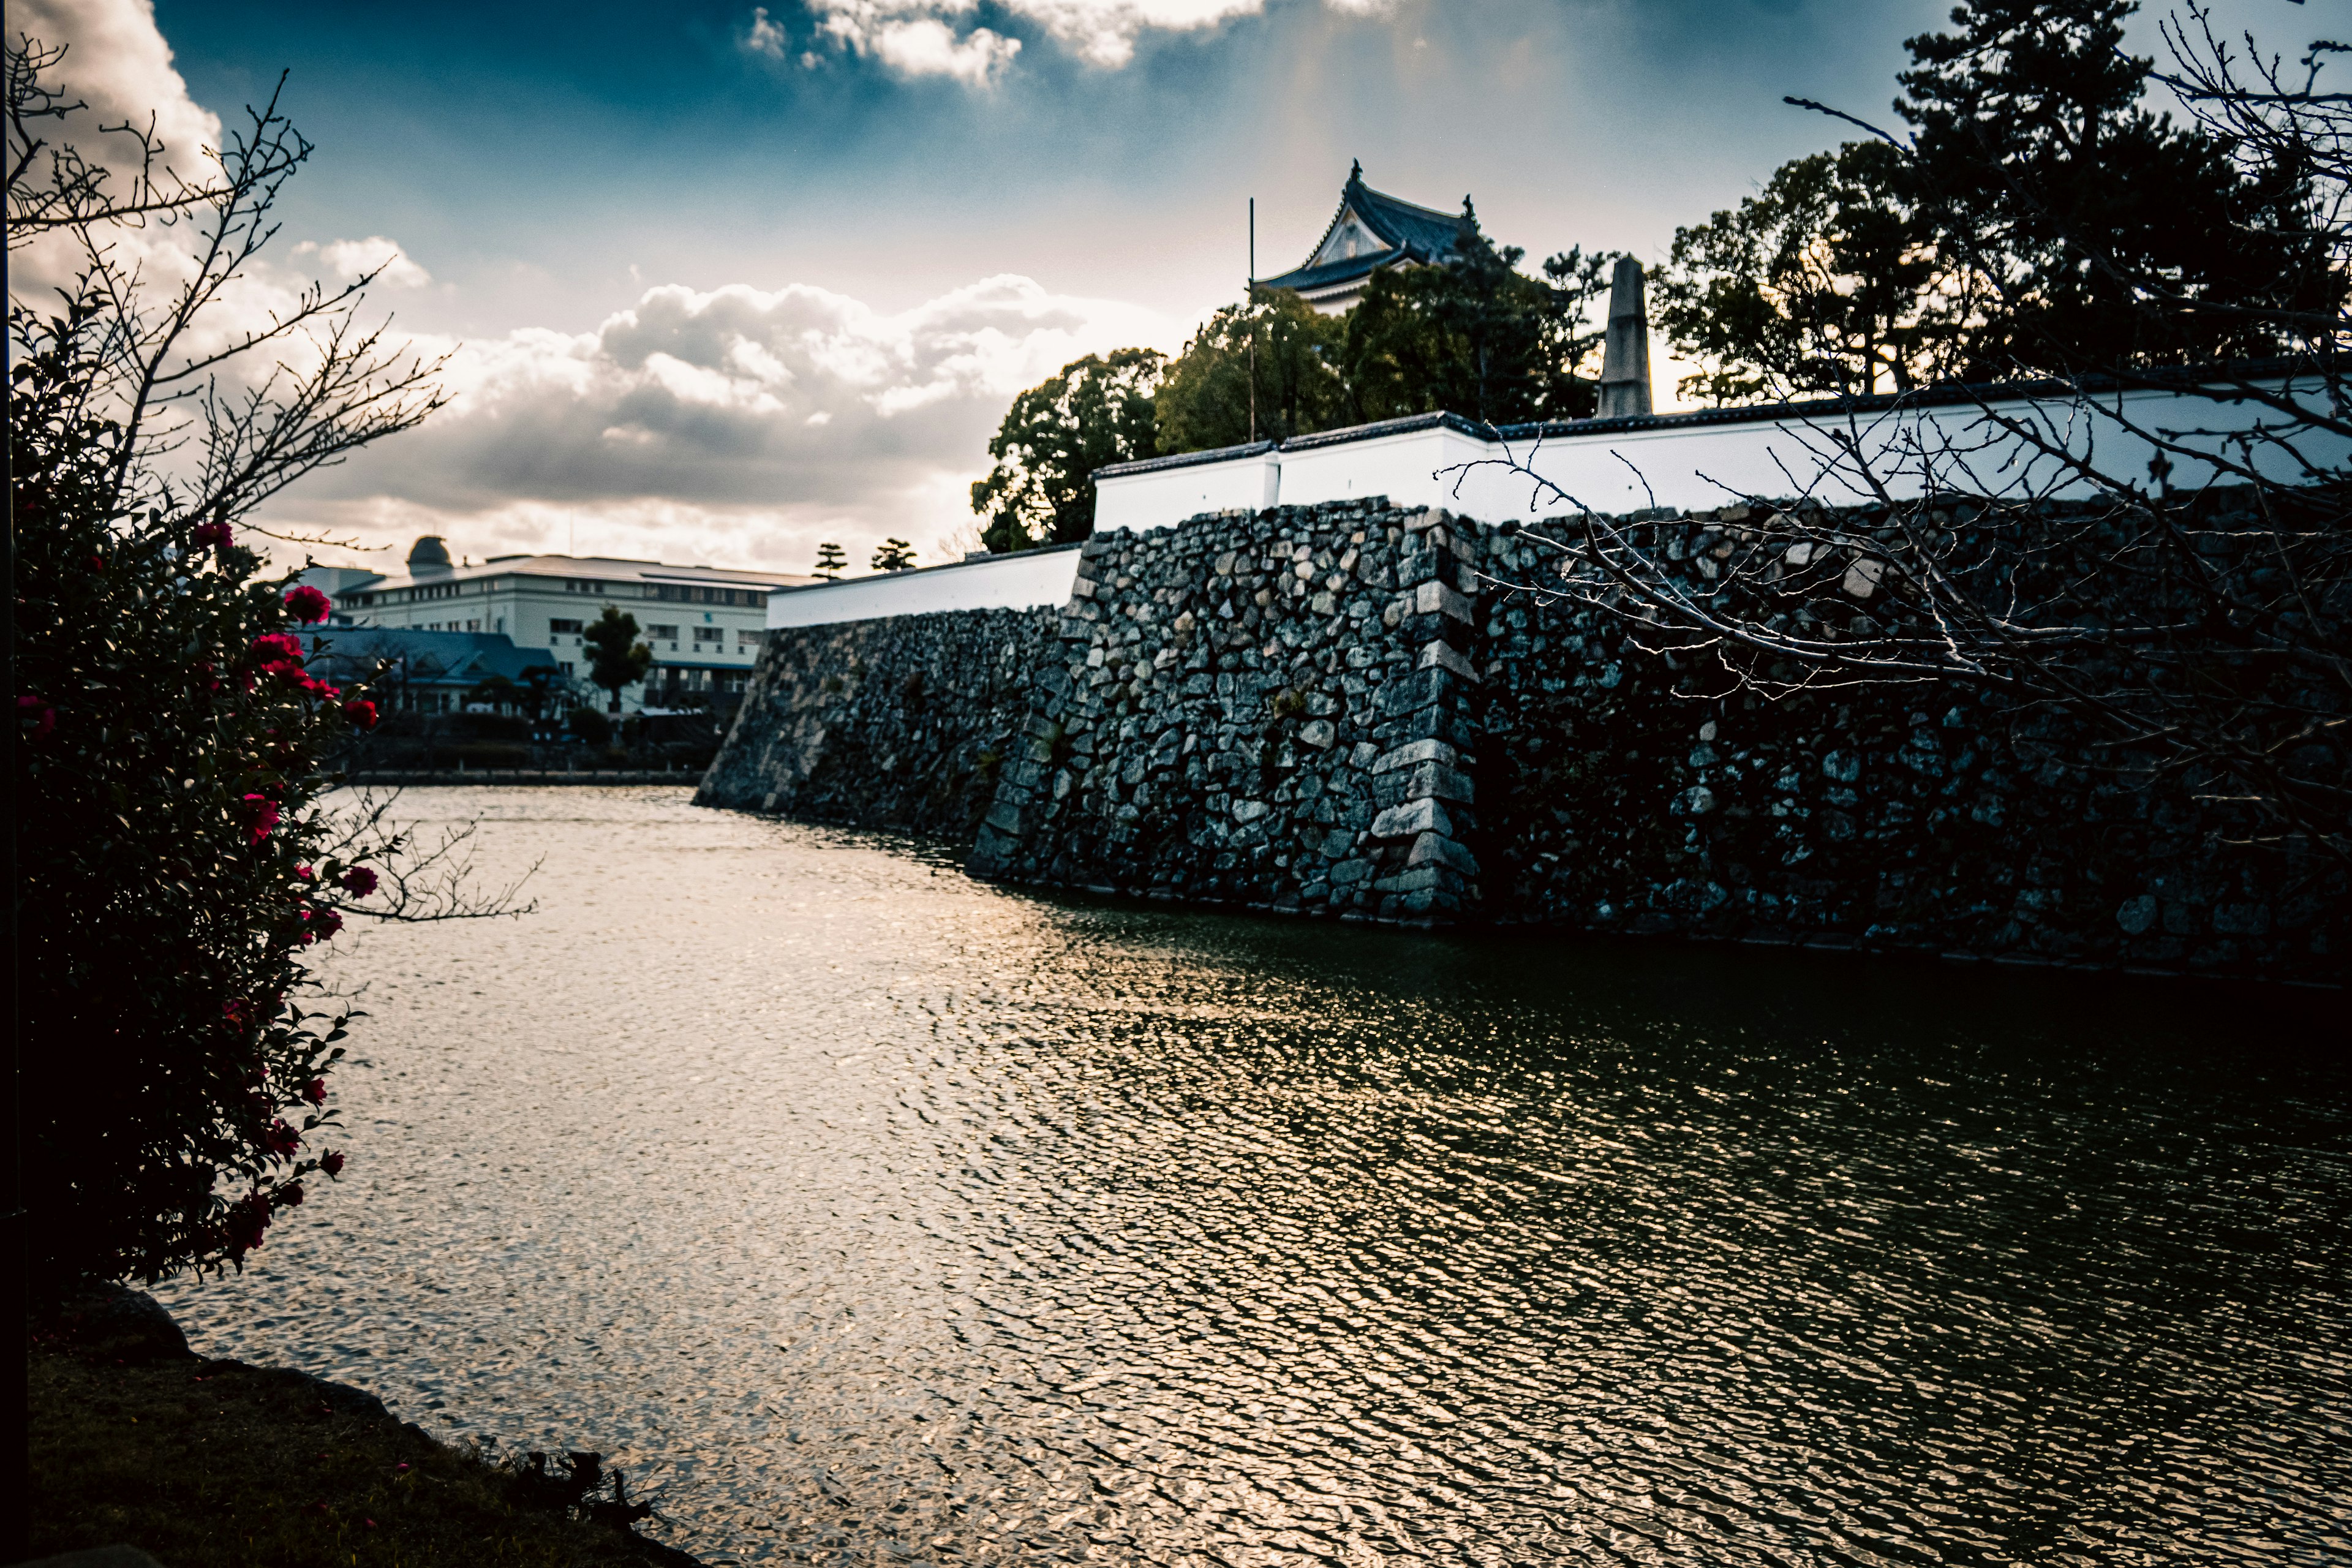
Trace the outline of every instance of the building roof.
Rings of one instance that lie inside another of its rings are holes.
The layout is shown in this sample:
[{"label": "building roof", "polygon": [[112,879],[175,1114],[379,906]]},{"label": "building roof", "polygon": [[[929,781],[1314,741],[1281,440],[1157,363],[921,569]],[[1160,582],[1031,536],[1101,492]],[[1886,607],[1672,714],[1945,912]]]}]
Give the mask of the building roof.
[{"label": "building roof", "polygon": [[2241,386],[2297,375],[2319,375],[2323,363],[2310,359],[2263,359],[2137,370],[2126,374],[2087,375],[2073,382],[2044,379],[1976,383],[1941,383],[1904,392],[1716,406],[1672,412],[1496,426],[1443,410],[1235,447],[1174,454],[1108,465],[1090,473],[1097,480],[1240,458],[1269,452],[1298,452],[1444,427],[1486,441],[1532,442],[1575,437],[1758,424],[1799,424],[1921,409],[2038,399],[2054,400],[2128,391],[2204,387],[2226,397]]},{"label": "building roof", "polygon": [[1308,258],[1297,268],[1280,276],[1255,280],[1259,286],[1295,289],[1304,293],[1360,280],[1378,269],[1405,261],[1432,263],[1453,255],[1462,232],[1463,217],[1416,205],[1370,188],[1363,183],[1360,161],[1353,166],[1334,216]]},{"label": "building roof", "polygon": [[387,660],[400,667],[402,679],[413,684],[472,686],[496,675],[520,683],[533,668],[556,668],[558,661],[548,649],[518,647],[506,634],[422,631],[394,628],[352,627],[311,635],[314,671],[346,680],[364,679]]},{"label": "building roof", "polygon": [[605,583],[643,582],[765,589],[819,581],[810,574],[667,563],[643,560],[526,553],[499,556],[465,565],[435,569],[428,559],[411,553],[411,570],[376,576],[362,583],[354,574],[330,596],[356,592],[388,593],[414,586],[516,575]]}]

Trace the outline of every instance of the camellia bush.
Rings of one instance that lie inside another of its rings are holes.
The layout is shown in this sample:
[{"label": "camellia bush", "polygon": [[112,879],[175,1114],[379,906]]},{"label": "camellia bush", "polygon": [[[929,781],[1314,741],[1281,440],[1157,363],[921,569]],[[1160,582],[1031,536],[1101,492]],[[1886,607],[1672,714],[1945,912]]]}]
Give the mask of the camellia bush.
[{"label": "camellia bush", "polygon": [[[344,1169],[331,1089],[351,1012],[329,1006],[309,963],[353,913],[421,920],[497,910],[465,899],[448,842],[420,857],[374,801],[338,790],[331,761],[377,719],[367,689],[339,689],[312,673],[327,599],[267,563],[259,503],[311,470],[419,421],[439,405],[433,372],[354,322],[362,288],[312,286],[264,318],[223,304],[276,227],[271,204],[310,150],[269,102],[217,149],[169,149],[133,125],[96,126],[57,83],[65,51],[21,37],[7,43],[11,511],[18,866],[21,1169],[32,1279],[44,1286],[241,1266],[278,1216]],[[85,154],[75,133],[113,140]]]},{"label": "camellia bush", "polygon": [[346,1018],[305,1010],[305,951],[340,930],[347,905],[376,890],[377,872],[320,807],[323,758],[376,719],[373,701],[307,674],[300,626],[325,618],[325,597],[308,586],[286,591],[225,522],[153,511],[136,519],[109,515],[110,440],[106,423],[76,413],[78,337],[68,329],[13,370],[10,460],[18,549],[16,572],[26,1174],[35,1262],[70,1274],[157,1276],[176,1267],[235,1261],[260,1243],[273,1213],[303,1203],[307,1182],[342,1169],[325,1091]]}]

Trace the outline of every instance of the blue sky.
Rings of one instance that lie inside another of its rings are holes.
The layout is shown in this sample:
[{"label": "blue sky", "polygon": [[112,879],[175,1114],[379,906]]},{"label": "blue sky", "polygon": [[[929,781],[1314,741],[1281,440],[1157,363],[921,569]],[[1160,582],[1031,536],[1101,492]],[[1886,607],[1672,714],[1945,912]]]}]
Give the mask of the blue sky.
[{"label": "blue sky", "polygon": [[[1248,199],[1257,197],[1260,270],[1293,266],[1322,231],[1352,157],[1376,186],[1439,207],[1473,194],[1488,233],[1539,257],[1574,243],[1661,258],[1675,229],[1750,192],[1782,161],[1838,141],[1832,126],[1780,100],[1807,95],[1885,119],[1906,36],[1940,24],[1942,0],[824,0],[551,8],[428,3],[360,6],[252,0],[25,0],[10,24],[100,41],[78,62],[123,100],[179,91],[198,109],[229,116],[289,68],[287,106],[320,150],[288,201],[278,266],[323,272],[396,246],[406,260],[375,295],[426,347],[456,347],[454,406],[428,427],[282,497],[277,518],[384,546],[435,529],[467,554],[552,546],[740,565],[804,568],[819,539],[840,539],[858,560],[886,533],[913,538],[929,560],[956,552],[987,438],[1011,394],[1079,353],[1139,340],[1172,351],[1204,313],[1240,292]],[[2242,0],[2232,7],[2292,46],[2325,26],[2321,7]],[[160,69],[124,44],[143,25],[170,54]]]}]

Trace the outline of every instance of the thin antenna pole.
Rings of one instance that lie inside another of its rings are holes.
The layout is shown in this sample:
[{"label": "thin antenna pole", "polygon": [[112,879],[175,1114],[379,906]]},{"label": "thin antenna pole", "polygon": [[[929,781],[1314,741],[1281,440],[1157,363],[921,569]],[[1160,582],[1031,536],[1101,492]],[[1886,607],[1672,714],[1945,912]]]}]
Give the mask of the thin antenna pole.
[{"label": "thin antenna pole", "polygon": [[1255,198],[1251,197],[1248,204],[1249,275],[1244,304],[1249,329],[1249,343],[1248,366],[1250,389],[1249,441],[1254,444],[1257,441],[1256,393],[1255,360]]}]

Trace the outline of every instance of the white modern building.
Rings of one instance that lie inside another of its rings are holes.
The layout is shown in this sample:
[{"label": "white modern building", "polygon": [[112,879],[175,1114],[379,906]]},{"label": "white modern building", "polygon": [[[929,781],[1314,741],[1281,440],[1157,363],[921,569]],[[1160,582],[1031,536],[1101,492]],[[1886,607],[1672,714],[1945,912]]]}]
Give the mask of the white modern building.
[{"label": "white modern building", "polygon": [[427,535],[411,548],[404,573],[385,574],[346,567],[316,567],[304,577],[330,595],[336,626],[505,635],[520,648],[547,648],[585,698],[590,690],[584,630],[609,605],[634,617],[656,662],[646,681],[622,691],[623,711],[707,705],[741,691],[764,639],[771,591],[819,581],[806,575],[668,564],[647,561],[552,555],[505,555],[476,563],[453,563],[443,539]]}]

